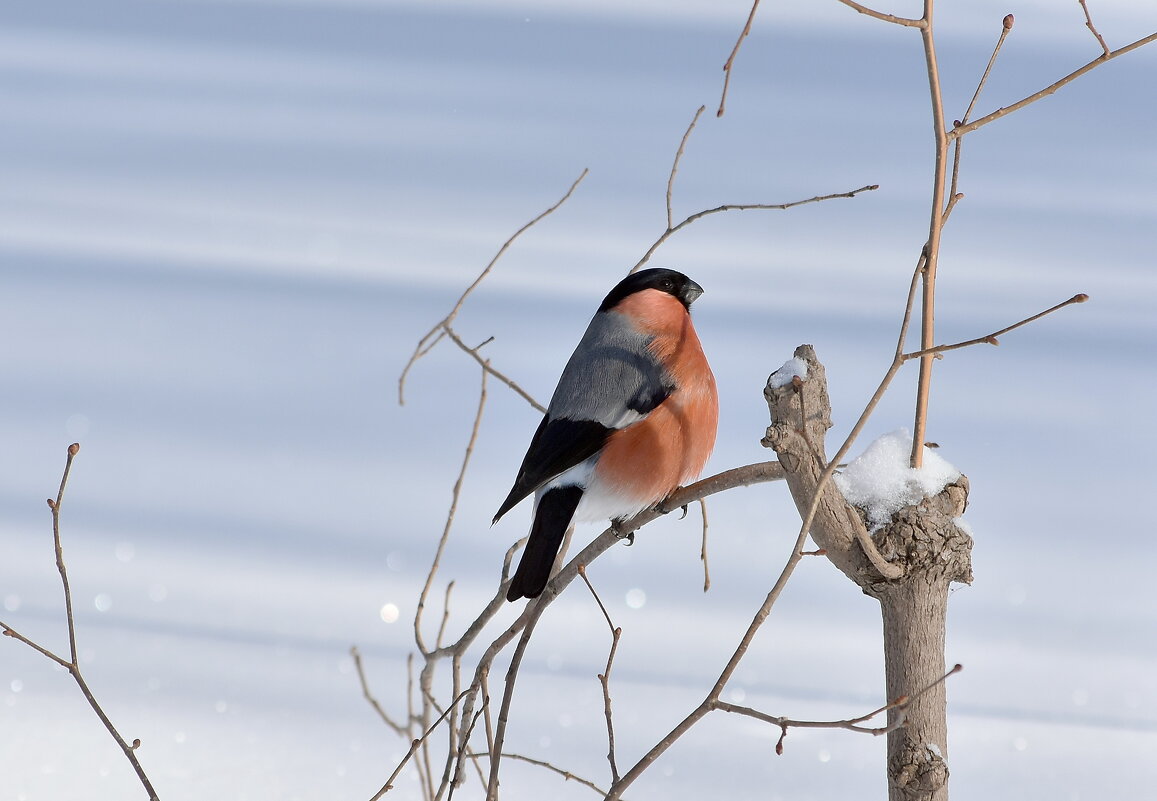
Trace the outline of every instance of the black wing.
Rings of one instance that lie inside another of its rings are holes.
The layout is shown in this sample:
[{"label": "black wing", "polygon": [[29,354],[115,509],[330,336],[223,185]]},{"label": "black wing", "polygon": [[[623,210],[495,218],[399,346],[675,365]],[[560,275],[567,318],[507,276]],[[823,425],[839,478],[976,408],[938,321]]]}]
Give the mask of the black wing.
[{"label": "black wing", "polygon": [[554,419],[548,421],[548,416],[544,415],[525,456],[512,489],[494,517],[494,523],[514,506],[550,479],[584,461],[599,451],[614,430],[598,422],[586,420]]}]

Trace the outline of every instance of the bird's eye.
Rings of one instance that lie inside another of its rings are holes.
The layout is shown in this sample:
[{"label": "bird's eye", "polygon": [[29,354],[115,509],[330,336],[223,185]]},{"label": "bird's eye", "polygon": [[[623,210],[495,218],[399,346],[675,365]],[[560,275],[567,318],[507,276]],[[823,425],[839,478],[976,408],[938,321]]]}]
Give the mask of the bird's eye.
[{"label": "bird's eye", "polygon": [[674,282],[669,278],[665,278],[661,280],[661,285],[664,290],[672,290],[674,287]]}]

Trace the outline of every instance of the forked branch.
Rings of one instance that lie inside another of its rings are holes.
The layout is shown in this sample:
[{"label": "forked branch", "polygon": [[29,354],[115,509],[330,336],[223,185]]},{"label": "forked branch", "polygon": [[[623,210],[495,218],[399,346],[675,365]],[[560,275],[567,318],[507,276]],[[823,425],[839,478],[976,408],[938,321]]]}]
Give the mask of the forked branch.
[{"label": "forked branch", "polygon": [[588,173],[589,169],[584,169],[560,199],[521,227],[505,241],[491,260],[469,286],[465,289],[446,316],[432,327],[418,342],[413,353],[401,373],[398,384],[398,403],[404,405],[405,382],[409,372],[417,361],[431,349],[444,334],[460,312],[466,300],[490,273],[495,265],[518,238],[541,220],[552,213],[568,200]]},{"label": "forked branch", "polygon": [[4,635],[23,643],[67,670],[81,691],[89,705],[129,762],[151,801],[155,801],[158,797],[135,752],[141,745],[139,738],[128,743],[114,725],[91,690],[82,672],[78,657],[76,627],[73,611],[71,592],[61,539],[60,514],[66,488],[73,461],[80,448],[77,442],[68,447],[66,462],[56,498],[46,501],[51,510],[56,563],[63,591],[70,658],[66,660],[19,633],[6,623],[0,620],[0,629]]}]

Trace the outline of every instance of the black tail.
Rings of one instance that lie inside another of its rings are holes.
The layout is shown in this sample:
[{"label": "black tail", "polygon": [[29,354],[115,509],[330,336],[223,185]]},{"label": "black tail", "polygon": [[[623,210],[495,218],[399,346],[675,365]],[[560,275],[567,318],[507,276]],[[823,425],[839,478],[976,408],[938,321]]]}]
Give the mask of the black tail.
[{"label": "black tail", "polygon": [[553,565],[572,517],[583,494],[583,489],[576,485],[549,489],[539,501],[528,540],[508,590],[507,599],[511,602],[523,597],[534,598],[541,594],[550,576]]}]

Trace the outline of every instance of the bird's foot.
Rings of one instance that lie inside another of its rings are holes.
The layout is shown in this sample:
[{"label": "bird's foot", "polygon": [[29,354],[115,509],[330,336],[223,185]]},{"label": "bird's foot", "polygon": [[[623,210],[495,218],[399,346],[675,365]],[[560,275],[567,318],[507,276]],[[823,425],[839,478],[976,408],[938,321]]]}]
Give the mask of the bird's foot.
[{"label": "bird's foot", "polygon": [[684,519],[687,516],[689,508],[689,504],[683,504],[679,507],[675,507],[669,506],[665,500],[658,503],[655,508],[660,514],[668,514],[678,508],[681,510],[680,520]]},{"label": "bird's foot", "polygon": [[635,534],[634,530],[626,531],[623,530],[623,519],[616,519],[611,521],[611,528],[616,537],[620,539],[626,539],[628,547],[634,544]]}]

